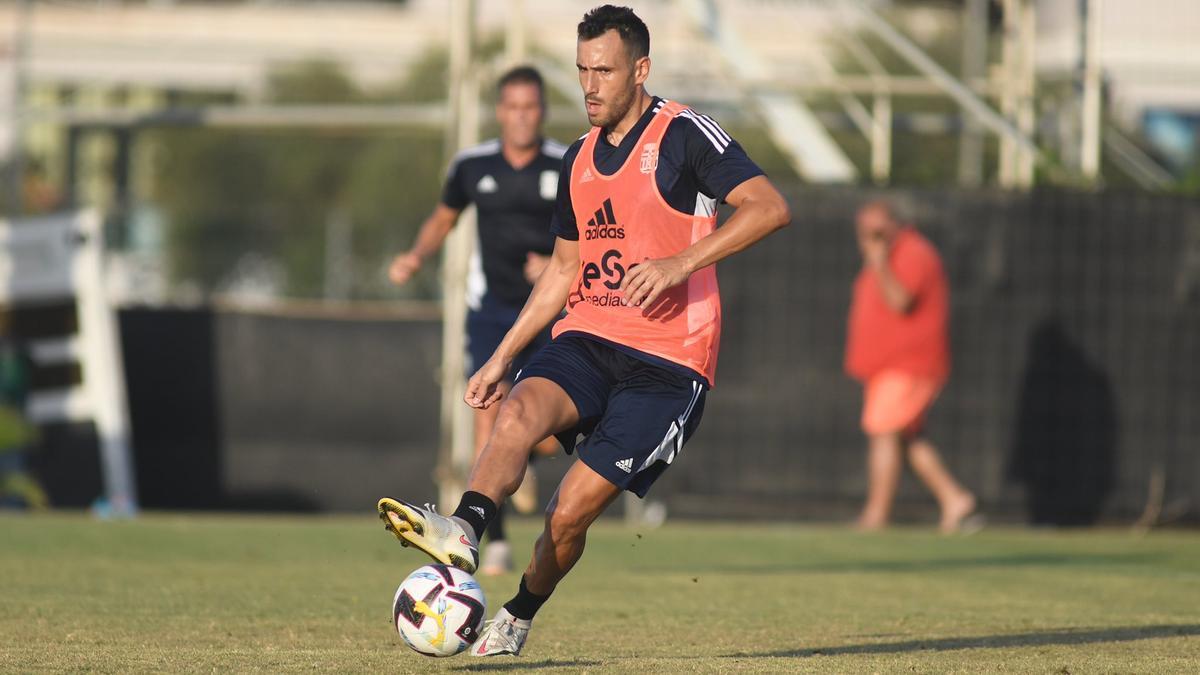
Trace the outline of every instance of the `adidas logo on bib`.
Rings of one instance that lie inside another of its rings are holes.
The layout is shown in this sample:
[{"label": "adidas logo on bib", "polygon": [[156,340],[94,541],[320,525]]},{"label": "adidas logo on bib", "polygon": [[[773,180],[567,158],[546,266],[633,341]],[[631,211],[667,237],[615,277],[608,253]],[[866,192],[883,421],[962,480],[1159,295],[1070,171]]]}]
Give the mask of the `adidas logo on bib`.
[{"label": "adidas logo on bib", "polygon": [[586,222],[585,240],[608,239],[625,239],[625,229],[617,225],[617,220],[613,210],[611,199],[605,199],[602,204],[595,212],[593,217]]},{"label": "adidas logo on bib", "polygon": [[615,463],[615,466],[620,469],[627,473],[632,473],[632,458],[625,458],[627,459],[620,460]]}]

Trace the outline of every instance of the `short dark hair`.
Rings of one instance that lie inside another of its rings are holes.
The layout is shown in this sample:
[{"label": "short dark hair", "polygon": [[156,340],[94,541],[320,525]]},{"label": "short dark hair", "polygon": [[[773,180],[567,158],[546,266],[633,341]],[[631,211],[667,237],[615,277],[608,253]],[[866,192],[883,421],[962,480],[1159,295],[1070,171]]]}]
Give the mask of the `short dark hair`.
[{"label": "short dark hair", "polygon": [[620,7],[612,5],[604,5],[588,11],[578,25],[578,38],[583,41],[597,38],[610,30],[616,30],[633,61],[648,56],[650,47],[650,37],[647,25],[628,7]]},{"label": "short dark hair", "polygon": [[504,73],[500,78],[497,84],[497,96],[499,96],[505,87],[511,84],[530,84],[534,85],[538,88],[539,94],[544,100],[545,96],[543,79],[538,70],[531,66],[524,65],[515,67]]}]

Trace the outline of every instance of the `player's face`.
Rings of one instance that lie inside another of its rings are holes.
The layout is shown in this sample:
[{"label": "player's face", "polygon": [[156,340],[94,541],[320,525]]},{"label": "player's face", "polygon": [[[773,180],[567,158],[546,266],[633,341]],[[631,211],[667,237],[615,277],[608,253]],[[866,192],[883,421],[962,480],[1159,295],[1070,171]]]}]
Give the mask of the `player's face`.
[{"label": "player's face", "polygon": [[511,147],[526,149],[537,144],[540,139],[545,110],[540,88],[535,83],[515,82],[506,85],[501,89],[496,107],[496,118],[499,125],[502,142]]},{"label": "player's face", "polygon": [[890,245],[890,244],[899,228],[886,209],[873,206],[869,206],[859,211],[856,220],[856,233],[860,248],[864,252],[872,245]]},{"label": "player's face", "polygon": [[639,88],[645,81],[649,73],[650,61],[648,57],[632,59],[616,30],[609,30],[599,37],[589,40],[580,40],[577,44],[577,66],[588,119],[592,126],[610,128],[624,118],[632,106]]}]

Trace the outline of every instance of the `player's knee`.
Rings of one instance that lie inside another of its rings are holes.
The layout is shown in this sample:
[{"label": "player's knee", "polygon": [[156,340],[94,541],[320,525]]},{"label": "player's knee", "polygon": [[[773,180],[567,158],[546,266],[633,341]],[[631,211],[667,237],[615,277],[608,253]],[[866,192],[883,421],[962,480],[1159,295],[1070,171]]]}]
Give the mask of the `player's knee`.
[{"label": "player's knee", "polygon": [[558,500],[554,500],[548,508],[546,514],[546,530],[555,541],[561,541],[582,537],[595,517],[586,509],[581,506]]},{"label": "player's knee", "polygon": [[528,406],[519,398],[508,398],[502,404],[492,429],[492,439],[511,440],[518,440],[528,434]]}]

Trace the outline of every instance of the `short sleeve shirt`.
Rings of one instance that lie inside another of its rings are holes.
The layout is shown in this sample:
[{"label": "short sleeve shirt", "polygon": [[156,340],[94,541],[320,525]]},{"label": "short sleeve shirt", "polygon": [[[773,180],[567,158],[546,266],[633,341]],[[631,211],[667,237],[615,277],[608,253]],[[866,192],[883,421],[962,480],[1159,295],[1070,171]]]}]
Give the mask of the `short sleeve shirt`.
[{"label": "short sleeve shirt", "polygon": [[459,211],[471,204],[476,205],[478,238],[475,255],[471,262],[468,283],[468,303],[477,309],[484,298],[494,299],[506,305],[518,307],[523,305],[533,288],[523,274],[528,253],[548,255],[552,252],[554,239],[549,230],[559,183],[559,173],[565,147],[553,141],[544,141],[537,156],[530,164],[518,169],[509,164],[502,153],[500,140],[492,140],[458,153],[450,166],[441,199],[442,203]]},{"label": "short sleeve shirt", "polygon": [[864,266],[854,284],[849,321],[845,366],[850,375],[864,381],[885,370],[895,370],[940,381],[949,376],[950,356],[947,332],[949,309],[948,284],[940,257],[932,244],[911,227],[899,232],[889,254],[888,265],[897,279],[913,297],[913,304],[907,313],[893,310],[886,303],[877,276],[871,268]]}]

